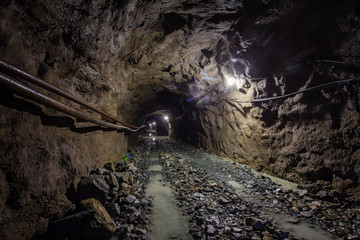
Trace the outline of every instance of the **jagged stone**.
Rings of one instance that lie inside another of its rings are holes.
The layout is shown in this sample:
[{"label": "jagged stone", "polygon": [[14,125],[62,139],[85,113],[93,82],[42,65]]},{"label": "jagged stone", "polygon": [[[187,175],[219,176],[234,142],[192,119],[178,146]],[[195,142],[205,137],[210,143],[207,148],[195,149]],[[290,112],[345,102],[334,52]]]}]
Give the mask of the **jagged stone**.
[{"label": "jagged stone", "polygon": [[207,233],[207,234],[212,235],[214,235],[216,231],[217,230],[213,227],[215,226],[209,225],[207,225],[207,231],[206,229]]},{"label": "jagged stone", "polygon": [[110,188],[107,182],[104,178],[104,176],[94,175],[88,175],[90,176],[82,177],[78,185],[77,190],[77,195],[79,199],[84,199],[93,198],[97,199],[101,202],[105,202],[107,198],[108,194]]},{"label": "jagged stone", "polygon": [[88,239],[95,239],[93,240],[102,239],[109,239],[114,232],[117,228],[117,226],[111,218],[106,210],[97,199],[91,198],[90,199],[82,200],[80,204],[84,210],[88,210],[91,214],[91,216],[81,227],[82,234]]},{"label": "jagged stone", "polygon": [[120,186],[118,181],[116,177],[113,173],[108,172],[104,174],[108,176],[109,176],[108,181],[108,183],[110,187],[113,192],[113,193],[117,193],[119,189],[119,185]]},{"label": "jagged stone", "polygon": [[105,208],[111,217],[111,218],[115,219],[119,217],[120,213],[120,207],[118,203],[112,203],[106,202],[104,205]]},{"label": "jagged stone", "polygon": [[115,173],[115,168],[113,163],[109,162],[105,164],[104,167],[104,168],[113,173],[114,171]]}]

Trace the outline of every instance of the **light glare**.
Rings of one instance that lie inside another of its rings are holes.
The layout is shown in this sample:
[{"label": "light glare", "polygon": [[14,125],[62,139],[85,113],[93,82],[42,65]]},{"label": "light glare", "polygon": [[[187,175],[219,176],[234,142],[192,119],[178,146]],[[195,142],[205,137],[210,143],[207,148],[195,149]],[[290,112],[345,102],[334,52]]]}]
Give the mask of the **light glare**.
[{"label": "light glare", "polygon": [[235,78],[234,78],[230,77],[232,78],[227,78],[226,84],[227,86],[231,86],[234,85],[235,81],[236,81]]}]

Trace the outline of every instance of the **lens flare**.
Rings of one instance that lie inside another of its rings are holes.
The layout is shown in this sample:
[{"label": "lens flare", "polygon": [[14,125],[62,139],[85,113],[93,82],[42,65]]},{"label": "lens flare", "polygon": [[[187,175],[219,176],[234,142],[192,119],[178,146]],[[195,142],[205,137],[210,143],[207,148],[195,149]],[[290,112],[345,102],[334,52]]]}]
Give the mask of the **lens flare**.
[{"label": "lens flare", "polygon": [[206,95],[205,97],[201,99],[196,103],[196,107],[201,108],[202,106],[202,102],[203,102],[208,98]]},{"label": "lens flare", "polygon": [[216,78],[208,77],[202,77],[202,80],[212,80],[212,81],[216,80]]},{"label": "lens flare", "polygon": [[229,77],[228,79],[227,77],[226,84],[228,87],[229,87],[235,84],[236,80],[235,78]]}]

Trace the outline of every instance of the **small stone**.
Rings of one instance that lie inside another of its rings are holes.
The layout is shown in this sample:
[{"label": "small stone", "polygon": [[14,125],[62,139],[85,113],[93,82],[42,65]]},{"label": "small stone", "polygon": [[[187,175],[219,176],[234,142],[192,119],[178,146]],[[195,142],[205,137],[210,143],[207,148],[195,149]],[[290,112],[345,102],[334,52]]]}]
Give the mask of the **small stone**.
[{"label": "small stone", "polygon": [[282,188],[278,188],[274,191],[277,193],[281,192],[282,190]]},{"label": "small stone", "polygon": [[136,220],[136,216],[134,214],[130,214],[129,216],[128,214],[128,220],[131,224],[132,223]]},{"label": "small stone", "polygon": [[113,163],[109,162],[105,164],[104,167],[106,169],[110,171],[111,172],[115,172],[115,168]]},{"label": "small stone", "polygon": [[217,230],[213,227],[215,226],[209,225],[207,225],[207,234],[212,235],[214,235],[216,231]]},{"label": "small stone", "polygon": [[305,196],[308,192],[309,191],[305,189],[303,190],[298,191],[298,193],[300,197]]},{"label": "small stone", "polygon": [[322,206],[320,202],[318,201],[314,201],[310,203],[309,206],[312,210],[318,210],[322,208]]},{"label": "small stone", "polygon": [[245,221],[246,225],[251,226],[253,226],[258,220],[254,218],[250,217],[248,218],[246,218]]},{"label": "small stone", "polygon": [[275,195],[271,194],[268,194],[266,197],[266,198],[271,199],[275,198]]},{"label": "small stone", "polygon": [[244,228],[246,230],[244,231],[251,232],[253,231],[253,227],[252,226],[248,226]]},{"label": "small stone", "polygon": [[146,235],[147,231],[144,229],[138,229],[138,232],[141,234]]},{"label": "small stone", "polygon": [[253,229],[256,230],[263,231],[265,227],[263,223],[261,221],[257,221],[253,226]]},{"label": "small stone", "polygon": [[273,238],[272,234],[266,231],[264,232],[263,233],[263,240],[272,240]]},{"label": "small stone", "polygon": [[109,194],[110,196],[114,196],[117,195],[117,194],[119,190],[119,184],[115,175],[109,172],[107,172],[104,174],[109,176],[108,181],[108,183],[111,189],[110,188]]},{"label": "small stone", "polygon": [[299,209],[296,207],[292,207],[291,209],[296,212],[299,212]]},{"label": "small stone", "polygon": [[292,219],[288,219],[287,222],[294,224],[296,224],[300,223],[300,219],[290,218]]},{"label": "small stone", "polygon": [[114,172],[113,174],[115,175],[118,181],[121,181],[123,179],[121,178],[125,176],[125,172]]},{"label": "small stone", "polygon": [[218,216],[212,215],[211,217],[206,219],[206,221],[215,225],[216,226],[218,226],[220,224],[220,220]]},{"label": "small stone", "polygon": [[360,239],[359,236],[355,236],[351,235],[346,237],[348,238],[346,239],[351,240],[359,240]]},{"label": "small stone", "polygon": [[137,169],[133,164],[129,163],[127,164],[126,164],[125,168],[129,171],[134,171],[132,172],[137,171]]},{"label": "small stone", "polygon": [[106,202],[104,206],[107,211],[112,218],[115,218],[119,216],[120,212],[120,206],[116,203],[112,203]]},{"label": "small stone", "polygon": [[218,201],[219,203],[224,205],[229,203],[230,201],[224,198],[225,197],[220,197]]},{"label": "small stone", "polygon": [[250,238],[253,240],[261,240],[261,238],[256,234],[255,234]]},{"label": "small stone", "polygon": [[133,228],[134,230],[134,225],[130,224],[129,226],[128,224],[127,230],[128,232],[132,232]]},{"label": "small stone", "polygon": [[280,232],[279,235],[280,239],[287,239],[289,236],[289,232]]},{"label": "small stone", "polygon": [[227,233],[228,233],[232,230],[231,229],[229,226],[225,226],[224,228],[224,232]]},{"label": "small stone", "polygon": [[316,195],[320,197],[320,198],[324,198],[328,195],[326,191],[322,190],[320,191],[316,194]]},{"label": "small stone", "polygon": [[305,217],[311,217],[312,215],[312,213],[308,211],[303,211],[299,214]]},{"label": "small stone", "polygon": [[136,197],[132,195],[128,195],[125,199],[126,202],[130,204],[134,202],[136,199]]},{"label": "small stone", "polygon": [[233,235],[235,238],[236,239],[242,239],[243,237],[244,236],[240,233],[233,233]]},{"label": "small stone", "polygon": [[201,194],[202,193],[195,192],[193,195],[193,197],[198,198],[205,198],[205,195]]}]

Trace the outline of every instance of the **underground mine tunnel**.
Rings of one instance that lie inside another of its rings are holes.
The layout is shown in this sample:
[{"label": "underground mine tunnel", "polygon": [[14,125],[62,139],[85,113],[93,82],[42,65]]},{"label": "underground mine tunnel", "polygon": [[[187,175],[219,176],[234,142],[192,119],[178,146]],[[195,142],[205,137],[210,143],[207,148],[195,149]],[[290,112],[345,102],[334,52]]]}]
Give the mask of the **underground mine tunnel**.
[{"label": "underground mine tunnel", "polygon": [[359,181],[360,173],[359,86],[360,72],[360,3],[356,0],[337,1],[319,0],[237,0],[176,0],[77,0],[59,1],[1,0],[0,6],[0,239],[34,239],[78,240],[83,239],[359,239],[360,231]]}]

